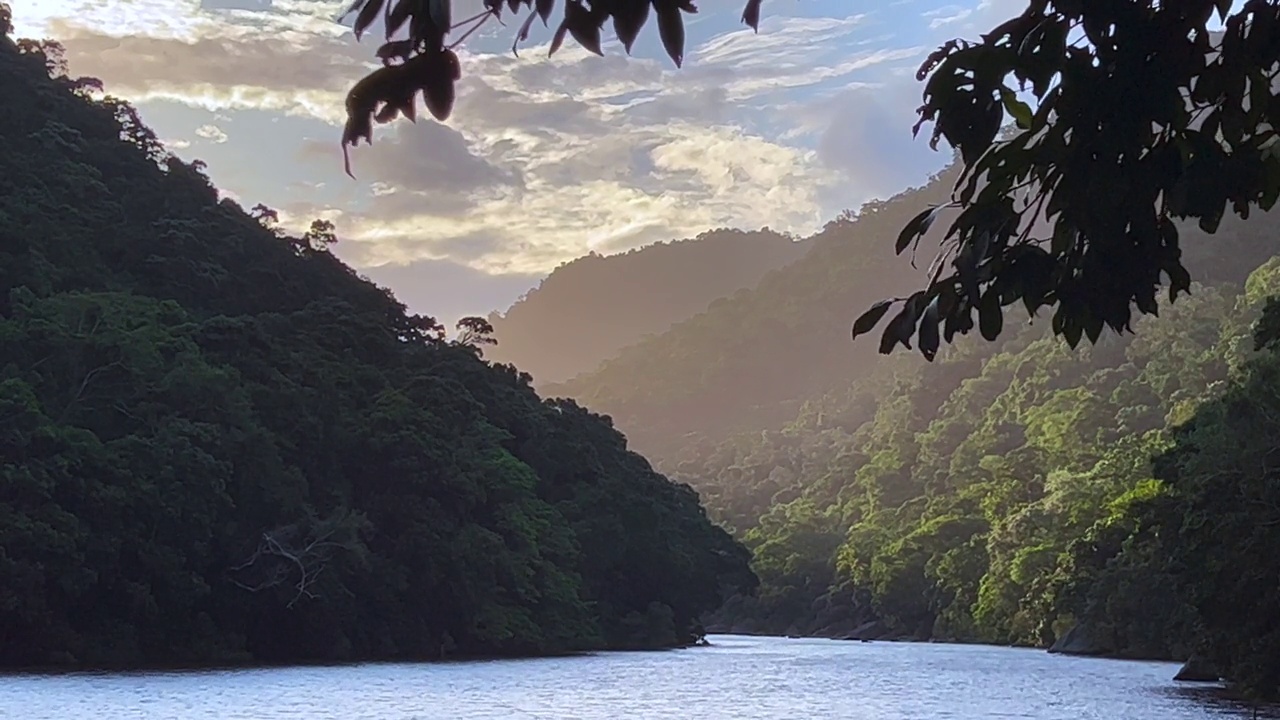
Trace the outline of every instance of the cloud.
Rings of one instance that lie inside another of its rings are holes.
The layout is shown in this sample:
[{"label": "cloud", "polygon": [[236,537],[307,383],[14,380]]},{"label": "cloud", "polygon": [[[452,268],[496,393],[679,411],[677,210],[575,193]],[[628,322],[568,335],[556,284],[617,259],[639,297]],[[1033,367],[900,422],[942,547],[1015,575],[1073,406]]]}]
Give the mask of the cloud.
[{"label": "cloud", "polygon": [[[252,111],[274,113],[284,123],[326,123],[333,136],[299,135],[295,148],[271,148],[300,169],[280,183],[283,199],[272,201],[301,224],[325,216],[339,224],[339,255],[362,267],[467,267],[483,273],[534,276],[589,250],[611,252],[727,226],[809,232],[842,208],[918,181],[945,158],[910,140],[914,65],[932,45],[917,17],[902,25],[881,10],[834,17],[787,17],[784,3],[767,15],[758,35],[737,23],[737,9],[705,8],[689,26],[688,63],[677,71],[661,52],[652,22],[629,59],[614,40],[606,42],[607,57],[593,57],[571,42],[553,58],[545,57],[550,30],[540,27],[518,59],[508,52],[513,26],[487,28],[467,43],[455,116],[445,125],[425,119],[377,127],[374,145],[351,151],[357,182],[343,176],[338,140],[345,92],[369,68],[376,37],[358,44],[333,20],[348,0],[91,0],[41,20],[66,45],[72,70],[101,77],[111,91],[139,104],[146,119],[148,103],[177,102],[229,116]],[[225,158],[253,157],[254,133],[238,124],[234,134],[196,134],[215,143],[202,147],[216,182]],[[929,20],[962,25],[983,16],[986,0],[964,20],[959,6],[933,7]]]},{"label": "cloud", "polygon": [[195,135],[216,144],[225,143],[228,139],[227,134],[216,125],[208,124],[198,127],[194,132]]},{"label": "cloud", "polygon": [[[963,21],[973,15],[975,8],[952,5],[948,5],[939,8],[935,8],[924,12],[922,16],[930,21],[928,26],[932,29]],[[981,5],[977,9],[985,9]]]},{"label": "cloud", "polygon": [[812,107],[804,119],[817,133],[816,152],[825,166],[840,173],[848,181],[845,186],[847,197],[885,198],[936,171],[951,159],[949,154],[930,150],[926,134],[913,140],[911,130],[916,120],[915,108],[920,104],[919,88],[903,83],[890,83],[850,89]]}]

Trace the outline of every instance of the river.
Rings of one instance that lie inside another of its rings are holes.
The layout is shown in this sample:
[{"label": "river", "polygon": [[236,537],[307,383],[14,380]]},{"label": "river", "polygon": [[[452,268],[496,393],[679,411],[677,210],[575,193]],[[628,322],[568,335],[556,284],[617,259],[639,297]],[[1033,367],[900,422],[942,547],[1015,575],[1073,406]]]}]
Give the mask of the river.
[{"label": "river", "polygon": [[669,720],[686,718],[700,720],[978,720],[1028,718],[1039,720],[1178,720],[1249,717],[1247,712],[1217,700],[1202,687],[1174,683],[1175,664],[1053,656],[1038,650],[942,644],[870,643],[825,640],[712,636],[712,647],[653,653],[608,653],[567,658],[427,664],[380,664],[208,671],[0,676],[0,718],[19,720],[478,720]]}]

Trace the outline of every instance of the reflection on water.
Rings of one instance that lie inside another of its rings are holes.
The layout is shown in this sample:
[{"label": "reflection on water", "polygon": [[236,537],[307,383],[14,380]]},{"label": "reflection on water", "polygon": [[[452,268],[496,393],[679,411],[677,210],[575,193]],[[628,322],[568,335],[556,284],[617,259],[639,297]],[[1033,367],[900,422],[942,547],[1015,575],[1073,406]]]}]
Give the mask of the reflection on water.
[{"label": "reflection on water", "polygon": [[[819,640],[715,636],[712,647],[660,653],[614,653],[568,658],[435,664],[396,664],[163,673],[37,675],[0,677],[0,718],[31,720],[169,720],[275,720],[280,718],[362,720],[585,720],[589,719],[806,720],[821,718],[857,720],[975,720],[1023,718],[1041,720],[1199,720],[1209,718],[1250,718],[1252,709],[1225,700],[1209,686],[1175,684],[1176,664],[1061,657],[1034,650],[938,644],[861,643]],[[1273,710],[1257,717],[1280,718]]]}]

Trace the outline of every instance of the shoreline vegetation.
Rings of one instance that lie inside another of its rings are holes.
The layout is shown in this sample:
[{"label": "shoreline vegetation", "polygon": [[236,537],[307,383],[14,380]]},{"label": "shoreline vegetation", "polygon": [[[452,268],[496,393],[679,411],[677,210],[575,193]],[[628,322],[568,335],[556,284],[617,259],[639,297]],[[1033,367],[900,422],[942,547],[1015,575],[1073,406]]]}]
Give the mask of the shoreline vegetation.
[{"label": "shoreline vegetation", "polygon": [[228,660],[188,664],[178,663],[103,665],[44,665],[0,667],[0,677],[90,675],[173,674],[195,674],[255,670],[301,668],[345,668],[369,665],[394,664],[457,664],[587,657],[605,654],[630,653],[659,653],[700,648],[713,647],[715,643],[704,637],[668,646],[601,648],[527,653],[448,655],[443,657],[433,656],[336,660],[308,660],[304,659],[269,661],[247,659],[240,661]]}]

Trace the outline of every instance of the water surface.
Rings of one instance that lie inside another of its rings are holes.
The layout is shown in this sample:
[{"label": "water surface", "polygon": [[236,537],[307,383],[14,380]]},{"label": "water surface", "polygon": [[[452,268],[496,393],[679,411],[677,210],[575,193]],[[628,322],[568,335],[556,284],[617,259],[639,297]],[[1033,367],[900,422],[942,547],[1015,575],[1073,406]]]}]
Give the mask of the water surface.
[{"label": "water surface", "polygon": [[696,719],[701,720],[981,720],[1023,718],[1042,720],[1190,720],[1249,717],[1249,712],[1215,699],[1205,688],[1172,682],[1175,664],[1053,656],[1036,650],[941,644],[867,643],[825,640],[712,636],[713,647],[654,653],[609,653],[567,658],[427,664],[394,664],[153,673],[0,676],[0,718],[30,720],[326,720],[622,720]]}]

